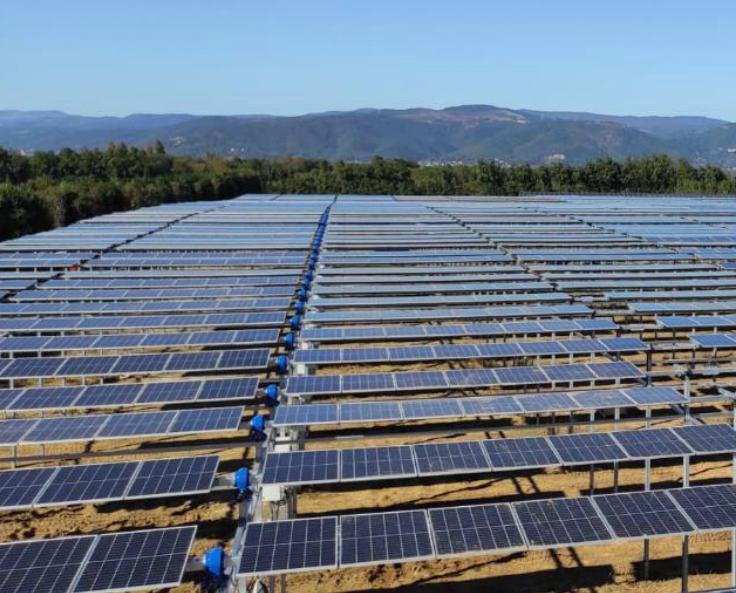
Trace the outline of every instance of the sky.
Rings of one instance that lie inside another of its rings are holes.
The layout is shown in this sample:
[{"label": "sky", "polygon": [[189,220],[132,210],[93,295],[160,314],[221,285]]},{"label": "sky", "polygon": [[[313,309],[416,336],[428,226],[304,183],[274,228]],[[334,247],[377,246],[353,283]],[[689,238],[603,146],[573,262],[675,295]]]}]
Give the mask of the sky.
[{"label": "sky", "polygon": [[506,107],[642,115],[703,115],[736,121],[736,1],[705,0],[695,3],[678,0],[556,1],[443,0],[305,0],[256,2],[252,0],[1,0],[0,11],[0,109],[56,109],[84,115],[125,115],[130,113],[267,114],[286,115],[367,107],[390,108],[433,107],[480,103]]}]

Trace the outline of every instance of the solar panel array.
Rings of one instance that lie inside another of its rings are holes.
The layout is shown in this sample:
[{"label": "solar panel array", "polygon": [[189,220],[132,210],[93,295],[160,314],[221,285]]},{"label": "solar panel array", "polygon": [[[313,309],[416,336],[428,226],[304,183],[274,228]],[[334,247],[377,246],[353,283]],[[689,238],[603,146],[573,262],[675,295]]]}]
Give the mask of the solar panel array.
[{"label": "solar panel array", "polygon": [[[736,453],[736,431],[724,424],[537,436],[475,440],[454,439],[469,426],[498,418],[504,427],[525,416],[562,414],[594,420],[597,411],[612,410],[648,425],[651,413],[674,414],[686,420],[698,404],[674,363],[661,358],[660,330],[696,330],[675,348],[689,356],[692,348],[736,348],[734,336],[711,333],[736,327],[730,316],[736,287],[735,253],[736,213],[728,202],[717,199],[668,198],[663,200],[533,196],[514,199],[458,199],[381,196],[338,196],[330,209],[296,339],[289,372],[282,384],[283,403],[276,409],[260,475],[262,484],[292,489],[308,485],[391,481],[415,482],[423,478],[514,471]],[[500,551],[513,551],[697,532],[698,528],[668,492],[632,492],[592,498],[534,501],[315,517],[251,524],[235,546],[240,575],[253,576]],[[420,431],[425,425],[434,437],[419,445],[406,430],[408,444],[400,444],[405,426]],[[323,441],[343,433],[360,442],[329,447]],[[393,438],[390,446],[370,446],[372,431]],[[322,446],[310,444],[308,427],[330,427],[318,433]],[[319,489],[329,509],[329,497],[347,489]],[[298,434],[296,442],[283,441],[275,435]]]},{"label": "solar panel array", "polygon": [[237,574],[251,576],[340,568],[477,554],[504,554],[520,551],[701,533],[733,528],[736,524],[733,514],[724,511],[736,508],[736,485],[717,485],[677,489],[504,503],[438,507],[427,510],[412,510],[251,523],[245,530],[243,552]]},{"label": "solar panel array", "polygon": [[[68,227],[0,243],[0,407],[6,415],[0,422],[0,446],[8,447],[19,461],[32,450],[23,445],[43,445],[39,458],[50,456],[45,465],[0,471],[0,508],[7,511],[59,505],[99,504],[116,501],[125,507],[141,500],[208,494],[215,483],[221,459],[214,454],[144,459],[159,449],[145,447],[147,440],[177,452],[201,448],[200,436],[217,439],[219,452],[244,424],[245,402],[258,409],[274,368],[273,355],[284,345],[283,327],[295,311],[295,299],[305,274],[318,225],[332,198],[299,199],[253,196],[226,202],[195,202],[171,204],[85,220]],[[60,593],[168,588],[179,584],[189,561],[196,528],[191,526],[0,544],[0,590],[11,593],[33,591]],[[79,443],[82,447],[64,445],[62,458],[82,458],[94,453],[94,442],[109,439],[121,440],[118,455],[135,446],[136,460],[54,466],[61,443]],[[201,380],[186,378],[190,372],[215,376]],[[247,432],[230,446],[242,450]],[[103,407],[111,413],[89,413]]]},{"label": "solar panel array", "polygon": [[[736,433],[724,424],[474,440],[441,438],[474,423],[512,425],[517,417],[563,414],[592,418],[602,409],[649,420],[650,414],[697,415],[698,399],[682,384],[674,360],[663,362],[661,335],[685,336],[675,350],[693,354],[688,369],[700,364],[697,349],[732,350],[736,340],[726,332],[735,326],[736,214],[729,202],[714,198],[595,199],[564,196],[491,199],[460,199],[377,196],[291,196],[260,195],[223,202],[191,202],[111,215],[0,244],[0,410],[24,415],[0,420],[1,446],[94,441],[111,438],[140,440],[236,431],[243,427],[244,400],[258,408],[267,385],[270,399],[277,384],[281,400],[258,447],[254,500],[260,500],[260,484],[283,487],[447,476],[735,453]],[[297,505],[279,505],[283,521],[250,522],[233,543],[236,573],[260,575],[670,535],[683,535],[730,525],[715,510],[731,507],[732,490],[631,492],[600,497],[457,506],[299,519],[287,516]],[[193,457],[0,471],[0,494],[11,508],[156,497],[206,492],[217,469],[217,457],[209,455],[205,472],[182,469]],[[100,535],[60,539],[65,554],[54,561],[52,548],[40,555],[40,574],[70,575],[60,592],[170,586],[181,580],[182,553],[156,553],[145,563],[138,540],[149,535],[118,534],[133,558],[112,554]],[[307,428],[324,424],[334,431],[372,431],[377,422],[384,433],[427,424],[438,438],[390,446],[312,447]],[[195,381],[182,376],[192,372],[233,376]],[[28,417],[27,412],[51,412],[46,418]],[[123,411],[141,405],[155,411]],[[110,414],[88,413],[97,408],[109,408]]]},{"label": "solar panel array", "polygon": [[159,459],[146,461],[138,461],[8,470],[0,471],[0,510],[12,510],[86,503],[105,502],[206,493],[211,489],[219,462],[218,455],[196,457]]},{"label": "solar panel array", "polygon": [[469,473],[517,470],[521,469],[598,464],[647,459],[659,459],[721,453],[736,453],[736,431],[727,425],[720,424],[604,433],[598,432],[542,437],[509,438],[370,448],[315,450],[267,453],[263,469],[262,483],[290,486],[370,480],[409,478],[447,474],[463,475]]}]

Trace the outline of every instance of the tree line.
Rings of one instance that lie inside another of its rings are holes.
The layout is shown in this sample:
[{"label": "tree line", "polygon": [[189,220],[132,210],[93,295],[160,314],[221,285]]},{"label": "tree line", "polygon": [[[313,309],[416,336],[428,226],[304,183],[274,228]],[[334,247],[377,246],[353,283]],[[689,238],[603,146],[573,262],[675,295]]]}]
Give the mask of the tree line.
[{"label": "tree line", "polygon": [[483,162],[463,164],[421,165],[407,160],[375,158],[367,163],[333,162],[298,158],[274,159],[243,159],[209,155],[199,158],[169,155],[158,142],[142,149],[113,143],[104,150],[64,150],[26,155],[0,148],[0,240],[70,224],[84,218],[168,202],[227,199],[246,193],[330,193],[428,195],[512,195],[527,192],[687,194],[736,194],[736,176],[717,167],[692,165],[684,160],[676,161],[663,154],[620,162],[607,158],[595,160],[578,167],[560,163],[536,166]]}]

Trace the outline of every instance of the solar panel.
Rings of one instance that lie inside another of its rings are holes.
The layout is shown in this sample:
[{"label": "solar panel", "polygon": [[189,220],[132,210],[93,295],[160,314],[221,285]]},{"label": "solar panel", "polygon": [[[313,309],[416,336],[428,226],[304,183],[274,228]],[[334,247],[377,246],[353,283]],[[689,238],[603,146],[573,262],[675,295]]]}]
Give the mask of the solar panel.
[{"label": "solar panel", "polygon": [[617,444],[610,435],[601,433],[589,433],[558,436],[550,436],[549,440],[564,464],[572,465],[577,464],[619,461],[626,460],[628,456]]},{"label": "solar panel", "polygon": [[491,466],[485,454],[480,442],[459,442],[457,443],[435,443],[414,445],[413,449],[416,457],[418,470],[420,475],[431,475],[447,473],[470,472],[489,471]]},{"label": "solar panel", "polygon": [[137,462],[123,462],[107,464],[92,464],[60,467],[36,501],[36,506],[56,505],[77,502],[91,503],[122,498],[133,475],[139,466]]},{"label": "solar panel", "polygon": [[264,464],[262,480],[264,484],[279,484],[283,485],[327,482],[337,482],[339,477],[339,450],[320,450],[316,451],[268,452]]},{"label": "solar panel", "polygon": [[222,407],[220,408],[210,408],[202,409],[182,410],[178,412],[174,421],[169,428],[169,432],[176,433],[220,432],[233,431],[238,429],[242,419],[243,409],[240,407]]},{"label": "solar panel", "polygon": [[338,413],[340,409],[336,404],[303,404],[301,405],[282,405],[276,408],[272,423],[273,426],[304,426],[324,424],[338,424]]},{"label": "solar panel", "polygon": [[215,455],[183,458],[162,459],[142,462],[134,478],[130,483],[126,493],[126,499],[141,498],[171,494],[190,494],[210,491],[214,480],[219,461],[219,457]]},{"label": "solar panel", "polygon": [[96,541],[95,536],[78,536],[72,537],[0,544],[0,589],[5,593],[27,593],[32,592],[55,593],[68,593],[88,553]]},{"label": "solar panel", "polygon": [[344,516],[340,520],[340,566],[375,564],[381,564],[386,562],[416,560],[433,557],[434,553],[427,516],[424,511],[417,510]]},{"label": "solar panel", "polygon": [[576,499],[557,499],[522,502],[516,504],[514,508],[519,519],[519,524],[531,548],[578,544],[609,540],[612,536],[590,500],[583,498]]},{"label": "solar panel", "polygon": [[600,409],[632,406],[632,400],[621,390],[613,389],[608,390],[577,392],[573,392],[569,394],[570,398],[574,401],[577,406],[582,409]]},{"label": "solar panel", "polygon": [[176,415],[176,412],[170,411],[165,412],[147,413],[148,412],[119,414],[111,415],[107,421],[97,434],[101,437],[112,438],[126,436],[136,436],[161,435],[166,434]]},{"label": "solar panel", "polygon": [[457,401],[449,399],[427,399],[423,400],[415,400],[402,402],[402,406],[403,414],[405,419],[440,417],[457,417],[461,415],[462,411]]},{"label": "solar panel", "polygon": [[34,443],[87,440],[93,438],[108,419],[104,416],[78,416],[76,417],[46,418],[41,420],[26,434],[21,439],[26,442]]},{"label": "solar panel", "polygon": [[31,505],[38,495],[39,491],[48,481],[51,476],[56,472],[56,468],[35,468],[27,469],[0,471],[0,508],[7,510],[27,507]]},{"label": "solar panel", "polygon": [[639,388],[631,388],[626,391],[626,395],[633,401],[638,404],[645,405],[652,405],[668,403],[686,403],[689,398],[675,389],[670,387],[641,387]]},{"label": "solar panel", "polygon": [[459,402],[466,416],[477,416],[501,414],[514,414],[522,412],[522,407],[514,397],[504,396],[492,396],[488,397],[482,397],[464,398]]},{"label": "solar panel", "polygon": [[643,429],[639,430],[618,431],[613,437],[630,457],[634,458],[686,456],[693,452],[684,443],[669,429]]},{"label": "solar panel", "polygon": [[568,410],[575,410],[578,406],[572,398],[571,394],[561,393],[546,393],[542,394],[524,395],[517,396],[516,400],[519,404],[524,412],[529,413],[535,413]]},{"label": "solar panel", "polygon": [[178,585],[182,578],[197,528],[188,526],[100,535],[80,574],[79,579],[73,589],[74,593],[84,593],[103,592],[141,588],[164,588]]},{"label": "solar panel", "polygon": [[561,381],[589,381],[597,377],[588,365],[580,364],[570,364],[551,367],[545,367],[544,371],[550,381],[554,382]]},{"label": "solar panel", "polygon": [[263,575],[333,568],[337,568],[337,517],[322,517],[316,518],[260,523],[249,523],[246,527],[244,535],[238,574],[248,576]]},{"label": "solar panel", "polygon": [[485,440],[483,445],[494,470],[506,469],[510,470],[558,465],[560,461],[548,440],[543,437],[526,437],[522,438]]},{"label": "solar panel", "polygon": [[693,527],[666,492],[658,491],[649,491],[596,496],[591,498],[605,520],[612,529],[617,538],[639,538],[652,536],[677,535],[687,534],[693,531]]},{"label": "solar panel", "polygon": [[723,424],[716,425],[699,425],[676,427],[671,430],[681,439],[696,453],[736,452],[736,432],[731,426]]},{"label": "solar panel", "polygon": [[394,446],[388,447],[345,449],[340,452],[340,473],[342,481],[368,480],[381,477],[405,477],[417,475],[411,446]]},{"label": "solar panel", "polygon": [[467,506],[432,509],[428,511],[438,556],[446,556],[475,553],[508,552],[525,548],[525,542],[511,510],[511,504],[489,504],[487,505]]},{"label": "solar panel", "polygon": [[700,530],[718,530],[736,527],[736,486],[729,484],[710,486],[702,486],[691,488],[672,489],[668,492],[692,522]]},{"label": "solar panel", "polygon": [[339,408],[340,422],[385,421],[398,420],[402,418],[402,408],[401,404],[394,402],[363,402],[359,403],[349,403],[341,404]]}]

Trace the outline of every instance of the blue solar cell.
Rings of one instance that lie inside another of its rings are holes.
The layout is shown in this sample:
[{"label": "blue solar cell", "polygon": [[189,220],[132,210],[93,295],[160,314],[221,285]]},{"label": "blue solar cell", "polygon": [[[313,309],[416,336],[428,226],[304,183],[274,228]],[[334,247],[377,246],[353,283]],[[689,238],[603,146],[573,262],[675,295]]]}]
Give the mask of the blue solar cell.
[{"label": "blue solar cell", "polygon": [[458,402],[450,399],[422,399],[420,400],[406,401],[402,403],[403,414],[406,419],[440,417],[458,417],[463,413]]},{"label": "blue solar cell", "polygon": [[16,508],[22,508],[30,506],[36,498],[43,487],[57,470],[53,468],[35,468],[25,469],[0,471],[0,508],[6,510]]},{"label": "blue solar cell", "polygon": [[485,454],[482,445],[478,442],[473,441],[469,442],[420,444],[412,446],[417,460],[419,475],[429,475],[449,473],[489,471],[491,466]]},{"label": "blue solar cell", "polygon": [[402,411],[401,404],[394,402],[364,402],[362,403],[347,403],[340,405],[339,413],[341,422],[345,423],[350,422],[377,421],[394,421],[402,418]]},{"label": "blue solar cell", "polygon": [[35,442],[39,443],[48,442],[89,440],[96,436],[108,417],[103,416],[78,416],[74,417],[48,418],[41,419],[31,430],[20,439],[25,442]]},{"label": "blue solar cell", "polygon": [[261,523],[252,522],[246,525],[238,574],[243,575],[263,575],[299,571],[337,568],[337,520],[335,516]]},{"label": "blue solar cell", "polygon": [[558,436],[550,436],[549,441],[555,449],[559,457],[564,464],[575,464],[609,462],[626,460],[628,456],[609,434],[589,433]]},{"label": "blue solar cell", "polygon": [[593,503],[600,511],[602,516],[611,527],[617,538],[638,538],[652,536],[677,535],[693,532],[693,527],[684,515],[677,507],[667,493],[658,491],[605,495],[593,497]]},{"label": "blue solar cell", "polygon": [[163,588],[177,586],[181,581],[197,527],[186,527],[169,528],[99,535],[91,554],[86,560],[78,580],[73,589],[74,593],[87,593],[120,590]]},{"label": "blue solar cell", "polygon": [[489,553],[506,552],[525,548],[525,543],[509,504],[491,504],[486,505],[451,507],[432,509],[428,510],[438,556],[478,553]]},{"label": "blue solar cell", "polygon": [[417,474],[412,453],[412,447],[408,446],[345,449],[340,452],[341,471],[340,469],[341,481],[366,480],[379,478],[413,476]]},{"label": "blue solar cell", "polygon": [[405,511],[344,516],[340,521],[340,565],[382,564],[387,562],[415,560],[433,557],[434,553],[427,517],[425,511]]},{"label": "blue solar cell", "polygon": [[240,407],[223,407],[221,408],[215,408],[184,410],[177,412],[176,417],[169,429],[170,433],[225,432],[234,431],[238,429],[242,419],[243,409]]},{"label": "blue solar cell", "polygon": [[612,539],[612,536],[590,500],[583,498],[576,499],[557,499],[522,502],[516,504],[515,509],[522,529],[530,547],[545,547],[598,542]]},{"label": "blue solar cell", "polygon": [[35,505],[54,505],[78,502],[91,503],[122,498],[132,477],[139,465],[136,461],[126,463],[92,464],[60,467],[37,500]]},{"label": "blue solar cell", "polygon": [[387,373],[378,373],[374,374],[366,374],[346,375],[342,376],[342,392],[347,393],[394,391],[395,387],[394,375]]},{"label": "blue solar cell", "polygon": [[100,430],[97,436],[101,438],[111,438],[127,436],[162,435],[166,434],[177,412],[169,411],[164,412],[148,412],[119,414],[111,415]]},{"label": "blue solar cell", "polygon": [[615,439],[631,458],[666,457],[673,457],[689,455],[692,451],[669,429],[644,429],[642,430],[620,431],[614,435]]},{"label": "blue solar cell", "polygon": [[460,403],[466,416],[476,415],[481,416],[485,415],[506,414],[514,414],[522,412],[522,407],[514,397],[506,396],[492,396],[486,397],[464,398]]},{"label": "blue solar cell", "polygon": [[736,431],[731,426],[723,424],[715,425],[699,425],[676,427],[671,430],[681,439],[696,453],[736,452]]},{"label": "blue solar cell", "polygon": [[508,368],[500,368],[495,370],[496,375],[499,383],[503,385],[528,384],[537,384],[546,382],[546,378],[544,373],[540,369],[532,367],[510,367]]},{"label": "blue solar cell", "polygon": [[523,438],[483,440],[483,445],[494,470],[508,469],[509,470],[558,465],[560,461],[548,440],[543,437],[527,437]]},{"label": "blue solar cell", "polygon": [[0,589],[5,593],[26,593],[30,592],[59,593],[68,593],[88,553],[95,541],[95,536],[79,536],[44,540],[0,544]]},{"label": "blue solar cell", "polygon": [[300,451],[275,453],[271,452],[266,455],[262,480],[264,484],[279,484],[283,485],[296,484],[308,484],[325,482],[329,483],[338,481],[339,475],[339,452],[335,450],[320,450],[318,451]]}]

